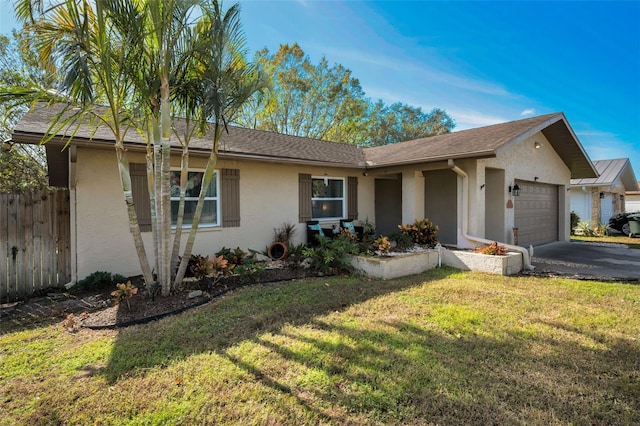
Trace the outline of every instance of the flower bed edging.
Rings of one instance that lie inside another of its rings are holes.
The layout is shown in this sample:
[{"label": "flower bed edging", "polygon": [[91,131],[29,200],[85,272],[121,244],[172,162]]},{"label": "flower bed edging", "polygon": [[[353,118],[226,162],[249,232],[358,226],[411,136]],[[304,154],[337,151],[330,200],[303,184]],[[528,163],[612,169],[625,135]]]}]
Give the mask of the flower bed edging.
[{"label": "flower bed edging", "polygon": [[434,250],[428,250],[422,252],[401,254],[388,257],[370,256],[351,256],[351,263],[355,270],[366,276],[385,280],[395,278],[418,274],[434,268],[438,265],[438,252]]}]

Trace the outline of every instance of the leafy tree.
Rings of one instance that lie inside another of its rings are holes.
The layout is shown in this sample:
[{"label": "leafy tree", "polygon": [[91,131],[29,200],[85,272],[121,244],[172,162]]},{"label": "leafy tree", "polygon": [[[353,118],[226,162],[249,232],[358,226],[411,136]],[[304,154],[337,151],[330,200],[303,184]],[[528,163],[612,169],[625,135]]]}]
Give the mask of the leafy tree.
[{"label": "leafy tree", "polygon": [[448,133],[455,127],[455,121],[442,110],[435,108],[428,113],[423,112],[421,108],[399,103],[395,103],[389,106],[380,101],[371,105],[368,112],[367,123],[363,138],[368,146],[377,146],[395,143]]},{"label": "leafy tree", "polygon": [[254,61],[264,74],[271,77],[271,90],[261,94],[245,105],[234,121],[241,126],[319,139],[327,139],[332,135],[344,133],[338,129],[345,122],[353,118],[360,119],[365,108],[364,94],[357,79],[351,77],[351,71],[340,65],[330,66],[324,56],[318,65],[313,65],[298,44],[282,45],[276,54],[271,54],[266,48],[256,53]]},{"label": "leafy tree", "polygon": [[276,54],[272,54],[266,49],[257,52],[254,60],[264,74],[271,77],[271,89],[254,97],[244,105],[235,120],[240,126],[300,136],[368,146],[382,145],[450,132],[455,126],[455,121],[442,110],[437,108],[425,114],[420,108],[398,103],[387,105],[380,100],[374,102],[365,96],[358,80],[352,76],[351,71],[338,64],[330,67],[324,55],[317,65],[312,64],[299,45],[281,45]]},{"label": "leafy tree", "polygon": [[[0,192],[17,193],[47,188],[48,184],[45,153],[43,147],[4,144],[0,153]],[[0,91],[7,87],[18,86],[45,85],[47,77],[43,69],[39,66],[36,55],[28,49],[24,41],[24,37],[19,33],[13,33],[12,38],[0,34]],[[0,103],[0,142],[8,140],[16,123],[25,112],[27,108],[12,108],[11,104]]]},{"label": "leafy tree", "polygon": [[[188,140],[196,130],[203,131],[208,128],[208,120],[213,120],[214,138],[188,240],[174,284],[182,280],[195,238],[207,188],[212,178],[217,158],[218,146],[225,119],[261,86],[261,81],[244,59],[244,40],[240,31],[239,8],[237,4],[224,11],[217,0],[171,0],[161,1],[116,0],[90,1],[61,0],[57,3],[25,0],[18,0],[15,13],[35,35],[30,41],[50,73],[58,77],[56,91],[18,88],[11,93],[5,93],[6,99],[51,99],[66,102],[67,107],[57,116],[48,133],[91,120],[110,129],[113,134],[120,178],[129,217],[129,224],[145,281],[149,283],[155,281],[141,235],[131,193],[131,180],[124,140],[128,131],[138,131],[147,137],[147,173],[152,209],[155,270],[164,296],[172,289],[172,267],[170,201],[170,143],[173,136],[172,119],[178,112],[187,116],[191,125],[178,137],[188,153]],[[186,178],[180,196],[185,197]]]}]

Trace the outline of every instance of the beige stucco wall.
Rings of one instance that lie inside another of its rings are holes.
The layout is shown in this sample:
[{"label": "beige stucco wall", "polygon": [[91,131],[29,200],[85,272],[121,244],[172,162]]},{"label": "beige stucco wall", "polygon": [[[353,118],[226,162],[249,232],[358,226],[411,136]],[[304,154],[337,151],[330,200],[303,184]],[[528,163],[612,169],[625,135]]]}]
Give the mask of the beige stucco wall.
[{"label": "beige stucco wall", "polygon": [[[240,200],[241,226],[230,228],[200,228],[192,253],[207,255],[214,253],[223,247],[263,250],[273,241],[273,230],[286,222],[297,224],[296,243],[306,241],[306,230],[303,224],[298,224],[298,173],[309,173],[316,176],[342,177],[358,176],[358,202],[359,218],[374,220],[374,178],[362,176],[362,170],[334,169],[288,165],[262,162],[219,161],[216,168],[232,168],[240,170]],[[74,191],[76,224],[75,231],[75,246],[77,250],[77,278],[81,279],[98,270],[122,274],[126,276],[140,274],[140,268],[128,225],[128,219],[118,175],[114,151],[78,148],[77,179]],[[206,164],[204,159],[192,155],[190,162],[192,168],[203,168]],[[152,233],[143,233],[145,245],[149,254],[152,248]],[[142,154],[130,153],[129,162],[145,162]],[[175,155],[171,166],[179,167],[179,156]],[[183,244],[187,240],[183,233]]]},{"label": "beige stucco wall", "polygon": [[[485,209],[479,207],[485,204],[485,192],[478,189],[484,181],[484,174],[485,168],[503,169],[505,173],[505,186],[503,190],[507,193],[507,186],[511,184],[516,180],[521,180],[534,182],[537,176],[537,182],[559,186],[559,240],[569,241],[570,235],[570,198],[567,192],[570,182],[570,171],[567,166],[558,155],[543,134],[540,132],[521,142],[503,146],[498,152],[496,158],[478,160],[474,178],[470,176],[471,200],[470,204],[471,218],[469,228],[469,234],[484,237]],[[513,243],[512,229],[514,225],[514,214],[517,197],[510,197],[505,198],[505,243]],[[515,208],[507,209],[506,203],[511,198]],[[542,147],[537,150],[534,146],[535,141],[541,142]]]}]

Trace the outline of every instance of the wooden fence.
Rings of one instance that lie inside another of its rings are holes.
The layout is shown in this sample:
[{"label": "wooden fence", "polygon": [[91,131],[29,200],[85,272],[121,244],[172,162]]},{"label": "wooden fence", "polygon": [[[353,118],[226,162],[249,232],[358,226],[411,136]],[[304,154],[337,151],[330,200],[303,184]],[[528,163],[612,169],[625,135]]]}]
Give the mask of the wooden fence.
[{"label": "wooden fence", "polygon": [[71,280],[70,217],[69,190],[55,190],[53,191],[39,191],[21,194],[0,194],[0,304],[22,300],[39,291],[54,287],[60,287]]}]

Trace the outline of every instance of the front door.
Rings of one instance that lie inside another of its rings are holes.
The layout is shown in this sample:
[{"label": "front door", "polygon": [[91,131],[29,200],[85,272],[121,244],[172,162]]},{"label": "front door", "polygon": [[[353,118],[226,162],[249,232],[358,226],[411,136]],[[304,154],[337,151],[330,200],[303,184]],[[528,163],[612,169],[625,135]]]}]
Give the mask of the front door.
[{"label": "front door", "polygon": [[375,222],[377,234],[388,235],[399,232],[398,225],[402,224],[402,179],[400,175],[393,179],[375,179]]}]

